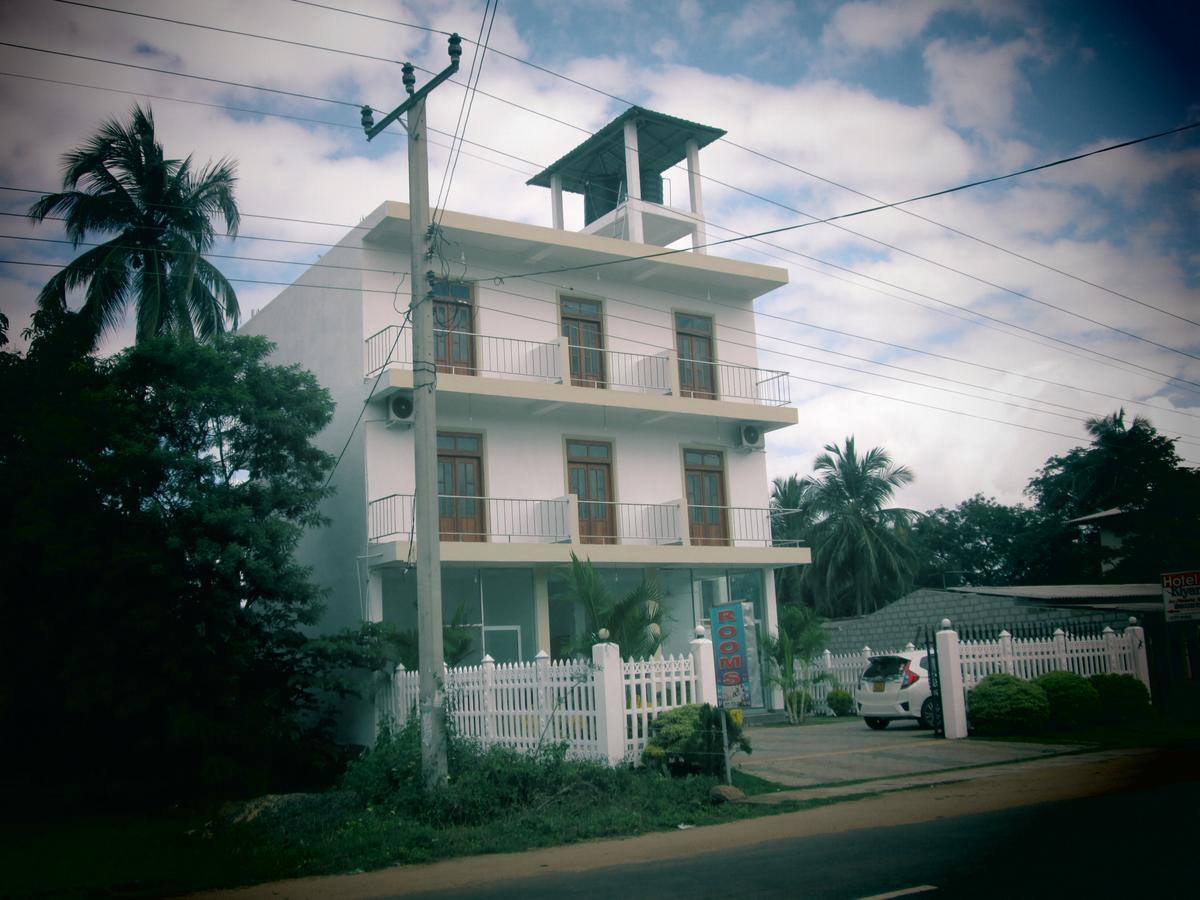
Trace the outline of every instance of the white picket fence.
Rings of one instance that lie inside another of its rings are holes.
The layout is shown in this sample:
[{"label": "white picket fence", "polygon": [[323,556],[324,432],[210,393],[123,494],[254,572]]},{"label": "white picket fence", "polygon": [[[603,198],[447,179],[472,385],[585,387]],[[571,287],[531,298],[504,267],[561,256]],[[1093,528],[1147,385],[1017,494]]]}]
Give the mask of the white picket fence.
[{"label": "white picket fence", "polygon": [[[527,752],[552,744],[566,742],[571,757],[601,759],[613,762],[637,760],[645,748],[651,720],[663,711],[692,703],[715,703],[711,641],[700,639],[692,642],[692,654],[658,659],[620,661],[615,644],[603,644],[593,647],[593,661],[567,660],[553,661],[543,652],[532,662],[497,664],[486,656],[480,665],[444,669],[448,712],[456,733],[486,746],[503,746]],[[402,727],[415,712],[419,696],[419,673],[397,666],[394,675],[376,693],[377,726]],[[711,691],[700,686],[704,681],[712,683]]]},{"label": "white picket fence", "polygon": [[[1141,629],[1130,627],[1120,634],[1107,626],[1100,635],[1072,635],[1059,628],[1049,637],[1015,638],[1006,630],[1001,630],[995,640],[958,640],[958,648],[964,689],[969,690],[989,674],[1006,673],[1030,680],[1052,671],[1070,671],[1085,677],[1104,673],[1127,674],[1140,678],[1149,687]],[[886,655],[899,651],[878,651],[867,646],[855,653],[834,655],[827,650],[812,666],[813,673],[828,673],[829,678],[812,685],[810,692],[813,698],[812,715],[834,715],[827,703],[829,692],[839,687],[853,694],[871,656]],[[803,677],[802,666],[797,662],[797,677]],[[910,643],[903,649],[910,651],[917,649]]]}]

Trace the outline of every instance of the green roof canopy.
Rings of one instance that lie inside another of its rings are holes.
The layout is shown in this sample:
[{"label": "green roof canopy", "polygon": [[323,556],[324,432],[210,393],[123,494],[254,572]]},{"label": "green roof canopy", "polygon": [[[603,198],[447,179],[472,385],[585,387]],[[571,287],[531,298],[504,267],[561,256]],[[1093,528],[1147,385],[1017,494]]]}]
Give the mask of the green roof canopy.
[{"label": "green roof canopy", "polygon": [[653,171],[657,176],[686,158],[686,142],[694,139],[701,148],[727,134],[722,130],[635,106],[630,108],[599,131],[528,181],[527,185],[549,187],[551,175],[560,175],[563,190],[575,193],[586,193],[590,184],[625,178],[624,123],[631,118],[637,120],[639,165],[642,172]]}]

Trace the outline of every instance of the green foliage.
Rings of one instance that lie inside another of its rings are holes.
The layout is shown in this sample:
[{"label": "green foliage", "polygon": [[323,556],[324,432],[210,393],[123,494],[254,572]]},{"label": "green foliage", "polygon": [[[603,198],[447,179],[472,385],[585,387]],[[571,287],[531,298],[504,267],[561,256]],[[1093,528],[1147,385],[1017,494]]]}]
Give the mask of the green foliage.
[{"label": "green foliage", "polygon": [[916,580],[918,584],[934,588],[953,587],[959,585],[1010,585],[1030,583],[1029,560],[1034,556],[1032,541],[1041,534],[1042,516],[1036,509],[1020,505],[1006,506],[978,494],[952,509],[941,507],[927,512],[913,527],[914,546],[920,565]]},{"label": "green foliage", "polygon": [[[81,254],[47,282],[38,298],[40,310],[52,317],[64,315],[69,291],[84,289],[84,303],[76,317],[86,328],[89,350],[104,331],[120,325],[130,299],[137,303],[137,342],[161,335],[210,340],[238,322],[238,304],[233,285],[202,255],[215,245],[214,218],[222,218],[229,234],[236,234],[240,219],[233,192],[236,180],[233,163],[225,159],[196,171],[190,157],[180,160],[167,159],[157,140],[152,112],[134,105],[129,126],[110,119],[86,144],[64,155],[63,192],[44,196],[31,207],[28,216],[38,223],[51,216],[62,216],[67,237],[74,243],[110,238]],[[35,318],[35,327],[48,323]]]},{"label": "green foliage", "polygon": [[330,396],[306,371],[266,364],[270,343],[254,337],[223,338],[209,345],[155,338],[108,360],[78,355],[70,325],[35,337],[27,358],[0,352],[0,492],[5,498],[0,564],[6,574],[0,647],[0,682],[22,688],[0,694],[0,731],[27,736],[18,749],[32,772],[75,773],[79,735],[88,735],[89,772],[105,771],[105,782],[121,792],[160,781],[191,790],[248,788],[294,774],[298,748],[309,755],[328,720],[318,698],[324,659],[311,651],[305,631],[321,614],[320,592],[292,555],[304,527],[321,523],[317,510],[331,458],[310,443],[333,415]]},{"label": "green foliage", "polygon": [[656,653],[668,636],[664,626],[666,616],[661,595],[655,582],[645,578],[623,598],[614,598],[589,559],[581,562],[572,551],[566,602],[582,604],[586,619],[587,633],[570,644],[566,650],[567,655],[590,658],[592,645],[601,641],[601,629],[608,631],[607,641],[617,644],[624,658],[648,658]]},{"label": "green foliage", "polygon": [[[815,512],[813,505],[815,483],[810,479],[804,479],[794,474],[785,478],[778,477],[773,480],[770,500],[772,541],[776,545],[800,545],[810,541]],[[781,605],[804,602],[806,598],[803,587],[803,568],[798,566],[776,568],[775,575],[777,601]]]},{"label": "green foliage", "polygon": [[1037,733],[1045,727],[1049,719],[1050,707],[1044,691],[1036,684],[1005,674],[995,674],[984,677],[968,696],[968,711],[973,730],[979,735],[1019,735]]},{"label": "green foliage", "polygon": [[828,615],[864,615],[900,596],[908,590],[916,565],[909,535],[911,522],[920,515],[910,510],[884,507],[898,488],[912,482],[913,474],[907,467],[894,465],[884,448],[874,448],[859,457],[853,436],[846,438],[844,446],[826,445],[824,454],[815,460],[812,508],[818,520],[812,527],[813,563],[804,573],[804,586],[815,599],[817,609]]},{"label": "green foliage", "polygon": [[840,717],[852,715],[855,709],[855,702],[853,696],[847,691],[840,688],[837,688],[830,691],[826,699],[827,704],[835,716]]},{"label": "green foliage", "polygon": [[1096,721],[1099,713],[1100,698],[1096,688],[1081,676],[1071,672],[1055,671],[1039,676],[1034,682],[1045,692],[1049,706],[1049,723],[1052,727],[1062,729],[1074,729],[1090,725]]},{"label": "green foliage", "polygon": [[1150,696],[1144,684],[1132,675],[1111,673],[1091,676],[1088,681],[1098,694],[1099,712],[1100,717],[1104,722],[1112,724],[1135,724],[1145,721],[1150,713]]},{"label": "green foliage", "polygon": [[779,607],[779,631],[774,635],[767,635],[761,640],[764,652],[773,665],[767,677],[768,683],[778,686],[783,691],[788,718],[791,724],[801,723],[813,704],[811,692],[814,685],[829,679],[828,673],[815,671],[814,662],[826,646],[827,636],[821,619],[804,606],[797,603]]},{"label": "green foliage", "polygon": [[724,767],[720,716],[725,717],[730,754],[740,751],[748,753],[752,752],[748,739],[744,736],[741,722],[728,711],[708,705],[691,704],[666,711],[658,715],[651,724],[649,737],[643,756],[644,765],[679,775],[721,775]]}]

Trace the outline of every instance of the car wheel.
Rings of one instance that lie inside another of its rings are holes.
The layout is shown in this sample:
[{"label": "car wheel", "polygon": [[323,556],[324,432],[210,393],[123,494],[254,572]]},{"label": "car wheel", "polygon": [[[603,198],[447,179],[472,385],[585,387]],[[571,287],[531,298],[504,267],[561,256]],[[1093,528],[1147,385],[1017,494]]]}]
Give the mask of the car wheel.
[{"label": "car wheel", "polygon": [[921,716],[919,720],[920,727],[925,728],[934,728],[940,725],[942,711],[939,703],[936,702],[934,698],[930,695],[923,703],[921,709]]},{"label": "car wheel", "polygon": [[864,720],[868,727],[873,730],[882,730],[888,727],[889,720],[875,717],[865,717]]}]

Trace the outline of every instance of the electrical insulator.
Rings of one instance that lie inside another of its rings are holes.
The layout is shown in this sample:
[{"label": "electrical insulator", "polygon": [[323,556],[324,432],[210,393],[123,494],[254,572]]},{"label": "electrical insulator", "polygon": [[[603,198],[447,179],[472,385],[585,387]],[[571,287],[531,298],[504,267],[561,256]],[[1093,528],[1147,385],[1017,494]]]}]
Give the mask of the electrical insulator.
[{"label": "electrical insulator", "polygon": [[374,126],[373,110],[370,106],[364,105],[361,109],[361,123],[365,132],[369,132]]},{"label": "electrical insulator", "polygon": [[415,80],[414,67],[412,63],[407,62],[402,65],[402,80],[406,91],[410,95],[414,93]]},{"label": "electrical insulator", "polygon": [[452,64],[457,64],[462,53],[461,44],[461,38],[457,33],[453,33],[450,37],[448,51]]}]

